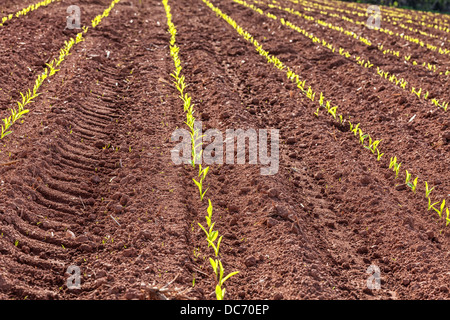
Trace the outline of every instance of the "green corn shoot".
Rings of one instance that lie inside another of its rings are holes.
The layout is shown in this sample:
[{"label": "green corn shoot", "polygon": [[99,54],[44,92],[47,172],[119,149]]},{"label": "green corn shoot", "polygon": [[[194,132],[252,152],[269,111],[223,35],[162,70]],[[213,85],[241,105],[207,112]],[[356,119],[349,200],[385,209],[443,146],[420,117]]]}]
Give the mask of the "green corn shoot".
[{"label": "green corn shoot", "polygon": [[399,170],[401,166],[401,163],[397,164],[397,163],[393,166],[395,167],[394,170],[396,174],[396,178],[398,178]]},{"label": "green corn shoot", "polygon": [[378,148],[376,149],[377,153],[377,161],[380,161],[382,156],[385,154],[383,153],[380,154],[380,152]]},{"label": "green corn shoot", "polygon": [[429,211],[433,208],[435,211],[436,209],[435,210],[434,205],[438,204],[439,202],[439,201],[432,204],[431,203],[431,198],[428,198],[428,211]]},{"label": "green corn shoot", "polygon": [[408,184],[410,180],[411,176],[411,174],[407,171],[409,170],[405,170],[406,174],[406,177],[405,184]]},{"label": "green corn shoot", "polygon": [[394,168],[395,165],[397,161],[397,157],[395,156],[393,159],[391,156],[390,162],[389,169]]},{"label": "green corn shoot", "polygon": [[445,206],[445,200],[444,198],[441,204],[440,209],[436,209],[434,206],[433,208],[438,214],[441,219],[442,215],[442,214],[444,210]]},{"label": "green corn shoot", "polygon": [[431,192],[432,192],[435,187],[432,187],[430,190],[428,184],[429,183],[425,182],[425,188],[426,188],[425,192],[426,198],[429,198]]},{"label": "green corn shoot", "polygon": [[417,185],[418,181],[418,177],[417,177],[412,181],[414,182],[408,182],[407,185],[411,188],[414,193],[416,192]]}]

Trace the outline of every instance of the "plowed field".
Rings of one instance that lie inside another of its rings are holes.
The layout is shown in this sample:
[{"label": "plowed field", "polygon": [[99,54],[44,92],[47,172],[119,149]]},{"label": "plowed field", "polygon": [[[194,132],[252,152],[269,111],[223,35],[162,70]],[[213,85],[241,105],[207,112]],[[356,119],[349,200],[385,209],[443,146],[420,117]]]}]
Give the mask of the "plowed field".
[{"label": "plowed field", "polygon": [[[279,170],[273,175],[261,175],[261,164],[210,164],[204,183],[205,197],[202,201],[195,183],[200,169],[189,164],[176,165],[171,156],[177,143],[170,138],[177,128],[188,129],[182,98],[174,83],[174,68],[166,8],[160,0],[120,0],[94,29],[90,22],[112,4],[109,0],[59,0],[6,22],[0,29],[0,111],[3,119],[22,97],[70,39],[83,30],[66,28],[67,7],[74,4],[81,8],[81,25],[89,27],[81,42],[74,44],[55,74],[44,80],[38,95],[25,108],[30,111],[11,126],[0,147],[0,299],[216,299],[217,280],[209,259],[220,259],[226,274],[239,270],[223,284],[226,299],[450,299],[450,229],[448,211],[450,200],[450,123],[449,110],[450,45],[448,16],[381,7],[380,29],[367,28],[367,5],[325,0],[234,0],[168,0],[185,84],[194,105],[194,118],[202,121],[203,129],[274,129],[279,130]],[[209,198],[212,203],[214,228],[222,238],[217,258],[198,223],[205,225]],[[0,17],[16,12],[35,2],[1,0]],[[81,280],[79,288],[68,287],[69,266],[79,267]],[[380,286],[372,290],[367,283],[369,266],[379,270]],[[268,52],[270,60],[255,48]],[[238,30],[249,32],[244,38]]]}]

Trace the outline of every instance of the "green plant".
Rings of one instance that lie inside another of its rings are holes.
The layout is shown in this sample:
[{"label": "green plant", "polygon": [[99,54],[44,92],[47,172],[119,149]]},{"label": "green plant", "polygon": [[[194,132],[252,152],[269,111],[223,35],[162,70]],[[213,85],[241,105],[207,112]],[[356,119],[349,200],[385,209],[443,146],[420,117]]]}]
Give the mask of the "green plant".
[{"label": "green plant", "polygon": [[210,263],[213,268],[217,280],[216,291],[215,289],[217,301],[218,300],[223,300],[226,290],[226,289],[222,287],[226,280],[235,275],[239,273],[239,271],[235,271],[228,274],[227,276],[223,277],[224,273],[224,269],[221,261],[217,259],[213,260],[215,259],[210,258]]},{"label": "green plant", "polygon": [[398,178],[399,172],[400,166],[401,168],[401,163],[397,164],[397,162],[394,166],[394,170],[396,174],[396,178]]},{"label": "green plant", "polygon": [[434,210],[434,205],[438,204],[439,202],[439,201],[432,204],[431,203],[431,198],[428,198],[428,211],[429,211],[433,208]]},{"label": "green plant", "polygon": [[425,188],[426,188],[425,192],[426,198],[429,198],[430,193],[432,192],[435,187],[432,187],[430,190],[428,184],[429,183],[425,182]]},{"label": "green plant", "polygon": [[410,180],[411,176],[411,174],[407,171],[409,170],[405,170],[406,174],[406,177],[405,184],[408,184]]},{"label": "green plant", "polygon": [[444,198],[441,204],[440,209],[436,209],[433,205],[432,209],[433,207],[433,211],[434,210],[438,213],[439,217],[442,217],[442,213],[444,212],[445,204],[445,200]]},{"label": "green plant", "polygon": [[353,130],[350,130],[355,134],[353,135],[357,136],[358,131],[357,131],[359,127],[360,123],[358,123],[358,124],[354,126]]},{"label": "green plant", "polygon": [[[198,224],[205,233],[207,237],[208,245],[208,247],[211,246],[211,243],[215,244],[214,243],[218,236],[218,231],[213,230],[215,222],[212,222],[212,216],[213,208],[210,199],[208,199],[208,203],[209,203],[207,210],[208,215],[206,216],[205,217],[207,224],[207,228],[202,225],[202,224],[198,223]],[[220,245],[221,239],[219,239],[218,244],[216,247],[214,244],[215,252],[218,251]]]},{"label": "green plant", "polygon": [[199,176],[199,181],[195,180],[195,178],[193,178],[194,183],[196,184],[199,190],[200,194],[201,201],[203,200],[204,196],[209,188],[209,186],[203,193],[203,183],[209,170],[209,167],[203,168],[203,170],[201,164],[199,164],[199,171],[198,178]]},{"label": "green plant", "polygon": [[412,182],[408,182],[407,185],[411,188],[414,193],[416,192],[417,185],[418,181],[418,177],[416,177]]},{"label": "green plant", "polygon": [[390,162],[389,169],[393,168],[395,164],[397,161],[397,157],[395,156],[396,157],[391,157]]},{"label": "green plant", "polygon": [[216,296],[217,300],[223,300],[226,291],[223,287],[224,282],[232,276],[238,273],[239,271],[232,272],[225,277],[223,277],[224,273],[224,269],[222,263],[219,258],[220,243],[221,243],[223,236],[218,237],[218,231],[213,230],[215,224],[212,220],[213,207],[210,199],[207,200],[209,204],[207,210],[208,215],[205,218],[207,223],[207,227],[205,227],[199,223],[198,224],[205,233],[207,238],[208,243],[208,247],[210,246],[214,248],[215,259],[210,258],[209,260],[212,267],[216,276],[217,283],[216,288]]},{"label": "green plant", "polygon": [[320,107],[318,107],[316,111],[315,113],[314,111],[314,116],[315,114],[318,118],[319,114]]},{"label": "green plant", "polygon": [[380,152],[378,148],[376,149],[377,153],[377,161],[380,161],[382,156],[385,154],[383,153],[380,154]]}]

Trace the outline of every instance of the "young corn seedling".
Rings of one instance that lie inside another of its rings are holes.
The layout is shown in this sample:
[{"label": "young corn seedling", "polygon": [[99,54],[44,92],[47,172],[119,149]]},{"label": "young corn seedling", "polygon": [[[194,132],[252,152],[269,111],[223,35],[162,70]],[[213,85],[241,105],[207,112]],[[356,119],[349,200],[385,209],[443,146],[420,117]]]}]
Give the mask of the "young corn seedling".
[{"label": "young corn seedling", "polygon": [[397,158],[396,156],[392,158],[391,156],[390,162],[389,169],[394,168],[394,167],[397,162]]},{"label": "young corn seedling", "polygon": [[427,182],[425,182],[425,190],[426,188],[425,192],[426,198],[429,198],[430,194],[433,190],[436,187],[433,187],[430,189]]},{"label": "young corn seedling", "polygon": [[432,204],[431,203],[431,198],[428,198],[428,211],[430,211],[432,209],[436,210],[434,207],[435,205],[439,203],[439,201]]},{"label": "young corn seedling", "polygon": [[315,114],[318,118],[319,117],[319,113],[320,107],[318,107],[316,111],[315,113],[314,111],[314,116]]},{"label": "young corn seedling", "polygon": [[46,63],[46,64],[49,68],[50,72],[49,71],[49,76],[53,76],[58,70],[59,72],[59,69],[56,69],[53,65],[53,64],[55,60],[51,61],[50,63]]},{"label": "young corn seedling", "polygon": [[208,215],[206,216],[205,217],[207,224],[207,228],[202,225],[203,224],[198,223],[198,224],[205,233],[210,247],[210,242],[214,242],[218,235],[218,232],[213,230],[215,222],[212,222],[212,216],[213,208],[210,199],[208,199],[208,203],[209,203],[207,210]]},{"label": "young corn seedling", "polygon": [[[201,146],[204,143],[198,143],[196,142],[204,136],[205,135],[199,136],[198,131],[198,129],[192,129],[192,132],[190,133],[191,137],[192,149],[191,147],[192,162],[192,166],[195,167],[195,164],[201,161],[202,154],[203,150],[202,151]],[[197,148],[198,150],[200,147],[201,151],[197,152]]]},{"label": "young corn seedling", "polygon": [[[218,235],[218,231],[214,231],[213,228],[215,223],[212,220],[212,214],[213,208],[210,199],[208,199],[209,205],[207,210],[208,214],[205,218],[207,222],[208,230],[199,223],[199,225],[205,233],[207,237],[208,245],[213,247],[215,256],[215,259],[210,258],[209,260],[214,272],[216,276],[217,283],[216,288],[216,296],[217,300],[223,300],[226,290],[222,287],[227,279],[240,272],[238,271],[232,272],[224,277],[224,270],[223,265],[219,258],[219,253],[220,245],[223,235],[217,239]],[[217,244],[215,244],[216,238],[217,240]]]},{"label": "young corn seedling", "polygon": [[314,101],[315,93],[311,88],[312,87],[308,87],[307,93],[306,94],[307,98],[308,98],[312,101]]},{"label": "young corn seedling", "polygon": [[382,156],[384,155],[384,153],[380,153],[379,149],[378,148],[376,149],[377,153],[377,161],[380,161]]},{"label": "young corn seedling", "polygon": [[201,164],[199,164],[199,173],[198,177],[200,178],[199,181],[195,180],[195,178],[193,178],[194,183],[196,184],[199,190],[200,194],[201,201],[203,200],[204,196],[208,190],[210,188],[207,188],[203,193],[203,183],[209,170],[209,167],[207,167],[203,169],[202,168]]},{"label": "young corn seedling", "polygon": [[330,108],[329,108],[328,112],[332,115],[335,120],[336,118],[337,106],[334,107]]},{"label": "young corn seedling", "polygon": [[432,207],[438,214],[441,219],[442,215],[443,211],[444,213],[445,204],[445,200],[444,198],[441,204],[440,209],[436,209],[435,207]]},{"label": "young corn seedling", "polygon": [[358,123],[358,124],[354,126],[354,127],[351,131],[353,132],[355,136],[357,136],[358,130],[360,123]]},{"label": "young corn seedling", "polygon": [[405,170],[406,176],[405,184],[408,184],[410,180],[411,176],[411,174],[407,171],[409,170]]},{"label": "young corn seedling", "polygon": [[408,182],[407,185],[411,188],[414,193],[416,192],[417,185],[418,181],[418,177],[416,177],[412,182]]},{"label": "young corn seedling", "polygon": [[219,300],[223,300],[226,292],[226,290],[223,286],[226,280],[227,280],[231,277],[239,273],[239,271],[235,271],[230,273],[226,276],[224,278],[224,269],[221,261],[217,259],[215,260],[211,258],[210,257],[210,262],[216,276],[218,283],[217,282],[215,293],[216,291],[216,299]]},{"label": "young corn seedling", "polygon": [[322,91],[320,94],[319,102],[320,106],[323,106],[324,101],[324,97]]},{"label": "young corn seedling", "polygon": [[366,138],[370,136],[367,134],[363,134],[362,130],[360,129],[359,128],[360,142],[363,146],[364,144],[365,137]]},{"label": "young corn seedling", "polygon": [[[382,140],[376,140],[373,142],[372,143],[372,139],[369,134],[368,136],[367,134],[367,138],[369,139],[369,144],[366,146],[363,147],[369,150],[374,154],[376,153],[374,152],[378,150],[377,147]],[[379,152],[378,153],[379,155]]]},{"label": "young corn seedling", "polygon": [[399,171],[401,166],[401,163],[394,163],[393,166],[393,170],[396,174],[396,177],[394,178],[398,178]]},{"label": "young corn seedling", "polygon": [[446,208],[446,225],[447,227],[450,223],[450,212],[449,208]]}]

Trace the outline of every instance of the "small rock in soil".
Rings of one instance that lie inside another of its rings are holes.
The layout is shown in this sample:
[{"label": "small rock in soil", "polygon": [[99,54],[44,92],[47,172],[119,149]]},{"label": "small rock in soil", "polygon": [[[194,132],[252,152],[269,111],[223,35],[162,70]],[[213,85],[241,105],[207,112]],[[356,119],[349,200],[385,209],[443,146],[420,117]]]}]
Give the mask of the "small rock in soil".
[{"label": "small rock in soil", "polygon": [[272,218],[268,218],[267,221],[267,226],[270,228],[278,224],[278,221]]},{"label": "small rock in soil", "polygon": [[121,214],[123,211],[123,207],[121,205],[117,204],[113,206],[112,205],[112,209],[115,214]]},{"label": "small rock in soil", "polygon": [[129,197],[127,195],[123,195],[120,199],[120,204],[123,206],[127,205],[127,204],[129,201]]},{"label": "small rock in soil", "polygon": [[278,197],[280,193],[278,189],[274,188],[272,188],[268,190],[268,193],[269,197],[273,198],[277,198]]},{"label": "small rock in soil", "polygon": [[75,239],[75,235],[72,231],[68,230],[67,230],[65,234],[65,237],[69,239]]},{"label": "small rock in soil", "polygon": [[323,173],[321,172],[319,172],[314,175],[314,179],[318,180],[322,180],[324,177]]},{"label": "small rock in soil", "polygon": [[335,225],[334,222],[326,222],[325,224],[328,228],[335,229]]},{"label": "small rock in soil", "polygon": [[87,243],[82,243],[84,244],[80,245],[79,250],[85,252],[92,252],[93,250],[93,246],[91,244]]},{"label": "small rock in soil", "polygon": [[147,240],[150,240],[152,237],[152,235],[150,231],[148,230],[145,230],[141,231],[141,237],[142,237]]},{"label": "small rock in soil", "polygon": [[281,300],[283,299],[283,295],[281,293],[277,293],[273,296],[273,300]]},{"label": "small rock in soil", "polygon": [[366,176],[362,177],[361,181],[360,181],[363,186],[369,185],[371,182],[371,181],[370,177]]},{"label": "small rock in soil", "polygon": [[100,183],[101,180],[100,179],[97,175],[95,175],[91,177],[91,182],[92,182],[96,184]]},{"label": "small rock in soil", "polygon": [[89,241],[88,237],[84,235],[81,235],[77,237],[76,240],[77,243],[85,243]]},{"label": "small rock in soil", "polygon": [[287,219],[289,215],[289,211],[286,207],[281,205],[277,205],[275,208],[278,215],[283,218],[286,219]]},{"label": "small rock in soil", "polygon": [[296,143],[297,139],[294,137],[291,137],[287,138],[286,142],[287,144],[292,145]]},{"label": "small rock in soil", "polygon": [[363,246],[364,247],[361,247],[357,249],[357,253],[362,254],[367,254],[369,251],[367,247]]},{"label": "small rock in soil", "polygon": [[257,261],[255,257],[251,256],[247,258],[244,263],[245,263],[246,267],[248,267],[248,268],[256,265]]}]

